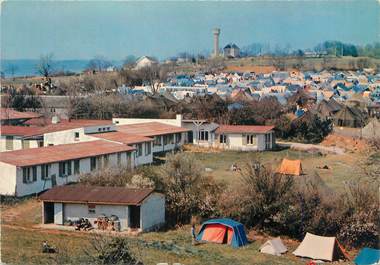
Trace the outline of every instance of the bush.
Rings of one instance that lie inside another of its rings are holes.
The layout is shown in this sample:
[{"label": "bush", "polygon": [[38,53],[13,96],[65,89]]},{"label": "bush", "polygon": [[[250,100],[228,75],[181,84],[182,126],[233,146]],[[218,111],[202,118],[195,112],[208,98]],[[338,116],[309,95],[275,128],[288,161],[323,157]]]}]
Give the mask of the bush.
[{"label": "bush", "polygon": [[203,175],[203,170],[198,160],[196,160],[194,155],[182,153],[168,155],[165,164],[161,166],[159,173],[161,178],[162,185],[166,198],[166,215],[171,224],[180,224],[189,223],[192,215],[199,215],[203,217],[211,216],[216,210],[216,206],[218,199],[218,195],[222,189],[221,185],[216,183],[212,178],[208,178]]}]

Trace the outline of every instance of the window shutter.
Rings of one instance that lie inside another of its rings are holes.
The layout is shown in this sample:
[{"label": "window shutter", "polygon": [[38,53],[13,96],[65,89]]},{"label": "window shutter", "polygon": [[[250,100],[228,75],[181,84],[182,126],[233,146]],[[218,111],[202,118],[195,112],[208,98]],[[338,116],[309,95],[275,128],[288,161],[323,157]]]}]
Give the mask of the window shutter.
[{"label": "window shutter", "polygon": [[46,173],[45,175],[46,172],[45,169],[46,165],[42,165],[40,166],[41,172],[41,178],[43,181],[46,177]]},{"label": "window shutter", "polygon": [[26,169],[27,168],[23,168],[23,183],[27,183]]},{"label": "window shutter", "polygon": [[70,160],[66,163],[68,163],[68,175],[71,175],[72,173],[72,161]]}]

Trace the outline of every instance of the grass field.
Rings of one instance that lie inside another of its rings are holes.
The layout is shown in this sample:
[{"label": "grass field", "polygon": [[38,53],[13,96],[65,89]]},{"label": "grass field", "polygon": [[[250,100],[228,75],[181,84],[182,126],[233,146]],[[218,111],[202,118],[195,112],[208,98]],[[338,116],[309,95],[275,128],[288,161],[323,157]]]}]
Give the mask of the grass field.
[{"label": "grass field", "polygon": [[[1,257],[2,262],[9,264],[64,264],[68,262],[79,263],[84,260],[86,250],[92,252],[90,241],[93,236],[90,232],[81,232],[50,230],[43,230],[37,226],[41,219],[40,205],[34,198],[10,207],[2,206]],[[161,262],[166,262],[170,264],[177,262],[184,264],[249,264],[276,265],[296,265],[306,264],[306,260],[295,257],[291,253],[297,246],[299,242],[283,239],[289,249],[288,253],[281,257],[263,254],[259,252],[260,245],[266,241],[266,237],[254,235],[249,245],[239,249],[234,249],[226,245],[204,244],[193,246],[191,242],[189,225],[176,229],[163,232],[153,232],[131,237],[132,242],[152,243],[149,247],[137,247],[137,243],[132,243],[132,248],[140,259],[146,264],[155,264]],[[58,248],[59,254],[41,254],[41,244],[46,239],[49,244]],[[161,246],[157,247],[151,247],[153,242]]]},{"label": "grass field", "polygon": [[[319,174],[324,182],[330,187],[337,190],[341,189],[343,181],[354,179],[361,174],[361,169],[357,163],[363,158],[360,153],[349,153],[342,155],[332,155],[334,154],[323,155],[313,154],[301,151],[286,149],[287,150],[264,152],[259,153],[251,152],[243,152],[229,151],[217,153],[197,153],[196,156],[201,162],[203,167],[213,170],[205,173],[212,176],[217,180],[222,181],[232,185],[240,185],[240,173],[231,171],[229,167],[234,163],[241,167],[246,163],[253,159],[258,159],[266,166],[274,170],[278,168],[283,158],[294,159],[301,159],[303,170],[306,175],[301,177],[307,177],[307,175]],[[324,165],[328,165],[329,169],[321,169]]]},{"label": "grass field", "polygon": [[[35,199],[29,199],[11,206],[3,205],[1,209],[1,260],[8,264],[61,264],[72,262],[79,263],[83,260],[85,250],[91,252],[90,241],[93,235],[87,232],[78,232],[42,229],[38,225],[41,221],[41,212],[40,203]],[[299,243],[291,240],[285,241],[290,251],[282,257],[277,257],[263,254],[258,251],[260,245],[266,241],[267,237],[254,235],[250,244],[246,247],[239,249],[234,249],[228,246],[212,244],[191,245],[190,228],[186,226],[163,232],[146,233],[141,235],[132,237],[133,241],[143,242],[145,247],[133,247],[145,264],[155,264],[161,262],[189,264],[258,264],[269,265],[276,264],[281,265],[306,264],[306,260],[295,257],[291,253]],[[204,173],[214,177],[219,181],[223,181],[231,185],[240,185],[239,173],[230,171],[230,167],[235,162],[240,168],[247,162],[253,159],[259,159],[267,166],[276,169],[284,157],[292,159],[301,159],[306,175],[300,177],[307,177],[315,172],[319,174],[326,184],[335,189],[339,190],[343,181],[355,178],[360,173],[360,169],[357,165],[362,157],[359,153],[348,153],[344,155],[319,155],[293,150],[278,151],[257,153],[249,152],[241,152],[197,153],[196,156],[205,168],[209,168],[213,171]],[[42,254],[40,250],[41,244],[45,240],[59,249],[60,254]],[[163,247],[146,247],[147,242],[161,245]],[[328,164],[329,170],[316,168]]]}]

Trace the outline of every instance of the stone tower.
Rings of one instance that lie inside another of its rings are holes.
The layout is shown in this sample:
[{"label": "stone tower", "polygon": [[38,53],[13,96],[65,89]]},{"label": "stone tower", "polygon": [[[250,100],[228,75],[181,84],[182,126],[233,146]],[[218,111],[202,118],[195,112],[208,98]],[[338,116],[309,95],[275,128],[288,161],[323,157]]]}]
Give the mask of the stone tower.
[{"label": "stone tower", "polygon": [[219,56],[219,40],[220,30],[219,28],[215,28],[213,31],[214,39],[214,49],[213,56],[215,57]]}]

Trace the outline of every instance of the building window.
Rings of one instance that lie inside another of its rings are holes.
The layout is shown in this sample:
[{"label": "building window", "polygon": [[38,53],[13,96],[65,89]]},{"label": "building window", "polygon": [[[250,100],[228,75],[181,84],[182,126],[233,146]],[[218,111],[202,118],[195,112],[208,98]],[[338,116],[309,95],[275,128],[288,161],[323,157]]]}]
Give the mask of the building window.
[{"label": "building window", "polygon": [[227,142],[227,136],[223,134],[221,134],[219,138],[219,142],[223,144],[226,144]]},{"label": "building window", "polygon": [[117,163],[119,167],[121,164],[121,153],[117,153]]},{"label": "building window", "polygon": [[109,155],[104,155],[103,158],[104,167],[107,167],[109,163]]},{"label": "building window", "polygon": [[154,141],[153,145],[156,146],[161,146],[161,136],[156,136],[154,137]]},{"label": "building window", "polygon": [[176,144],[180,143],[181,141],[182,136],[181,133],[178,133],[175,135],[176,139]]},{"label": "building window", "polygon": [[14,146],[13,148],[13,141],[14,137],[12,136],[5,136],[6,142],[6,150],[13,150]]},{"label": "building window", "polygon": [[169,135],[164,135],[163,138],[163,144],[166,145],[167,145],[169,141],[168,136]]},{"label": "building window", "polygon": [[174,144],[174,140],[175,142],[174,137],[175,135],[174,134],[170,134],[169,136],[169,140],[170,144]]},{"label": "building window", "polygon": [[29,149],[30,147],[30,141],[28,140],[22,140],[22,149]]},{"label": "building window", "polygon": [[208,141],[208,131],[201,130],[200,132],[199,130],[198,137],[201,142],[202,141]]},{"label": "building window", "polygon": [[151,142],[147,142],[146,144],[145,142],[145,156],[152,154],[151,153]]},{"label": "building window", "polygon": [[50,170],[50,166],[52,165],[48,164],[43,164],[45,165],[41,165],[41,180],[44,180],[49,179]]},{"label": "building window", "polygon": [[35,166],[31,167],[24,167],[23,170],[23,183],[29,183],[33,182],[37,180],[37,167]]},{"label": "building window", "polygon": [[72,175],[72,161],[71,160],[66,162],[67,166],[67,174],[68,176]]},{"label": "building window", "polygon": [[143,152],[142,148],[143,150],[143,147],[141,143],[139,144],[137,144],[137,157],[138,157],[142,156]]},{"label": "building window", "polygon": [[248,134],[250,135],[246,135],[246,144],[249,145],[256,145],[256,135],[254,135]]},{"label": "building window", "polygon": [[96,205],[92,204],[88,204],[88,213],[91,214],[95,214],[96,212]]},{"label": "building window", "polygon": [[76,160],[74,160],[74,174],[79,174],[80,172],[80,160],[78,159]]},{"label": "building window", "polygon": [[90,162],[90,168],[91,170],[95,170],[96,168],[96,157],[91,157]]},{"label": "building window", "polygon": [[80,138],[79,133],[79,132],[75,132],[75,140],[79,140],[79,136]]}]

